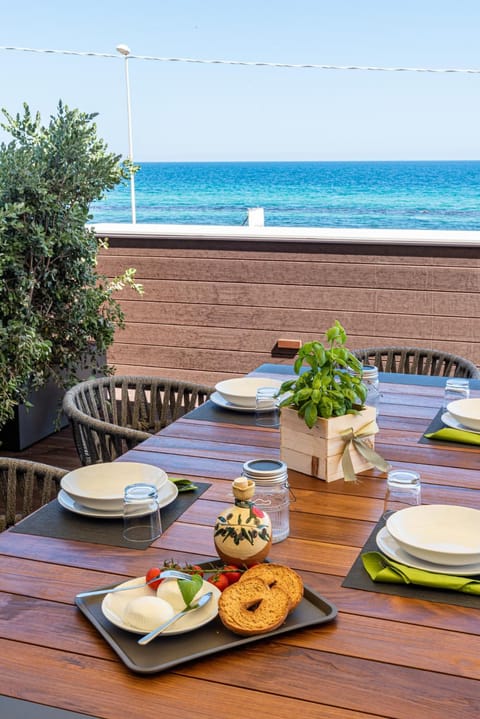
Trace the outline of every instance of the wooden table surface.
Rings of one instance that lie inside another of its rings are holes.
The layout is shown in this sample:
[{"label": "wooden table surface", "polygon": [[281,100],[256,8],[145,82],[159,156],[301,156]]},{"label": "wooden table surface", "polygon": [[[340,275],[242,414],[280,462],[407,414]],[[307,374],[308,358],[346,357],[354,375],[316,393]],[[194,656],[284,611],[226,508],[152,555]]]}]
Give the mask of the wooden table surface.
[{"label": "wooden table surface", "polygon": [[[291,507],[291,537],[273,546],[269,559],[294,567],[308,585],[338,606],[336,621],[185,664],[163,674],[141,675],[130,672],[74,604],[75,593],[137,576],[165,559],[196,562],[215,556],[212,527],[219,510],[231,501],[230,485],[247,459],[279,456],[279,432],[271,429],[181,419],[122,458],[159,465],[169,473],[211,482],[211,487],[145,552],[5,531],[0,537],[0,694],[44,705],[109,719],[132,717],[146,719],[250,716],[260,714],[281,718],[361,719],[383,717],[402,719],[463,719],[480,716],[480,607],[474,608],[341,587],[343,580],[382,513],[385,479],[377,470],[364,473],[358,483],[327,483],[291,471],[288,475],[297,499]],[[395,466],[419,470],[423,485],[423,501],[466,505],[480,509],[480,448],[432,443],[423,445],[418,441],[441,405],[442,388],[382,382],[383,395],[376,449]]]}]

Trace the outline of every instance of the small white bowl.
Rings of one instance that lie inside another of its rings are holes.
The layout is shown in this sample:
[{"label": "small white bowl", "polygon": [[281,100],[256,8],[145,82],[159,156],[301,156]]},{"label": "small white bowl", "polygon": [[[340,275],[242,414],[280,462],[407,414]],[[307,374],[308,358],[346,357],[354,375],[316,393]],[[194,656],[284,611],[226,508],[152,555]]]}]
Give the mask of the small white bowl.
[{"label": "small white bowl", "polygon": [[387,530],[403,549],[413,556],[433,563],[459,567],[465,565],[480,562],[480,510],[466,507],[449,505],[422,505],[410,507],[397,511],[388,518],[386,524]]},{"label": "small white bowl", "polygon": [[258,388],[263,387],[269,387],[280,388],[282,382],[278,380],[265,378],[253,377],[240,377],[221,381],[215,385],[216,391],[225,399],[234,405],[255,409],[256,403],[256,393]]},{"label": "small white bowl", "polygon": [[153,484],[158,490],[169,480],[167,475],[162,469],[148,464],[128,462],[113,462],[86,466],[74,470],[66,474],[61,480],[61,486],[64,491],[77,502],[88,508],[104,510],[122,510],[124,490],[127,485],[137,483]]},{"label": "small white bowl", "polygon": [[470,398],[468,399],[456,400],[448,404],[447,407],[448,412],[459,422],[465,427],[477,430],[480,430],[480,398]]}]

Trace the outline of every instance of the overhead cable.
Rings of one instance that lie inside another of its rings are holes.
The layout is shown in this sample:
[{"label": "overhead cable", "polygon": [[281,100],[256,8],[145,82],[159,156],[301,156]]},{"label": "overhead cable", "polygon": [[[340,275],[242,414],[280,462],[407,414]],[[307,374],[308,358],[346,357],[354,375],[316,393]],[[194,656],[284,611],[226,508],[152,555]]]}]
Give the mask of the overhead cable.
[{"label": "overhead cable", "polygon": [[[433,68],[411,67],[389,67],[375,66],[318,64],[308,63],[298,64],[261,61],[252,61],[217,59],[207,59],[176,57],[163,57],[129,54],[128,59],[164,62],[246,66],[291,69],[307,69],[348,71],[403,72],[434,73],[449,73],[480,74],[480,68]],[[0,51],[14,51],[87,57],[95,57],[113,59],[123,59],[118,54],[83,51],[44,49],[0,46]]]}]

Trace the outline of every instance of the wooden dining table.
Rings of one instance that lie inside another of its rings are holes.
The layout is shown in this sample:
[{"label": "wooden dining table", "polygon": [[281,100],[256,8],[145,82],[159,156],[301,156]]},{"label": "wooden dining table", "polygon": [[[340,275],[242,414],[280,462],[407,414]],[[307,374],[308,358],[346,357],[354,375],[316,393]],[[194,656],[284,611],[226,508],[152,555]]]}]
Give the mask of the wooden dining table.
[{"label": "wooden dining table", "polygon": [[[471,607],[456,603],[458,592],[451,592],[439,602],[413,587],[402,588],[404,594],[388,593],[386,585],[376,584],[373,590],[342,585],[383,513],[386,478],[378,469],[362,472],[356,482],[326,482],[289,470],[289,481],[294,497],[290,507],[290,536],[272,547],[268,560],[290,566],[301,575],[306,586],[335,606],[338,613],[332,621],[270,637],[179,664],[170,670],[144,674],[130,670],[75,603],[76,593],[141,576],[150,568],[172,558],[180,563],[201,563],[215,558],[213,526],[219,511],[232,502],[231,481],[241,474],[245,460],[280,457],[279,429],[255,426],[252,415],[223,411],[221,418],[182,417],[119,459],[156,465],[172,475],[210,484],[208,488],[148,549],[139,550],[68,539],[22,533],[22,523],[0,535],[0,716],[4,719],[17,716],[58,718],[88,716],[106,719],[140,719],[258,716],[323,719],[466,719],[480,716],[480,597],[471,599]],[[381,400],[375,449],[396,468],[413,469],[421,474],[423,502],[458,505],[480,509],[480,446],[425,440],[423,434],[442,405],[445,378],[381,375]],[[289,365],[263,365],[251,374],[282,379],[292,375]],[[480,383],[472,382],[472,396],[480,396]]]}]

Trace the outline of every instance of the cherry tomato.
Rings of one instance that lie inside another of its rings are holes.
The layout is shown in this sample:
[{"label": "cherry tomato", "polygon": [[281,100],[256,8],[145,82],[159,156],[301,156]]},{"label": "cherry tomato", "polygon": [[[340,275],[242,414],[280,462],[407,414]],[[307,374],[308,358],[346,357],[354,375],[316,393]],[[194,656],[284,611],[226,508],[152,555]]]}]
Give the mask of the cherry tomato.
[{"label": "cherry tomato", "polygon": [[164,579],[159,579],[151,582],[149,581],[159,576],[162,570],[158,567],[153,567],[148,570],[146,577],[146,581],[153,590],[156,590],[160,584]]},{"label": "cherry tomato", "polygon": [[223,575],[227,577],[229,584],[233,584],[239,580],[241,576],[241,571],[239,567],[235,565],[226,565],[222,570]]},{"label": "cherry tomato", "polygon": [[187,571],[192,574],[196,574],[202,577],[203,577],[204,573],[204,569],[198,565],[187,565]]},{"label": "cherry tomato", "polygon": [[225,574],[218,574],[220,575],[215,574],[210,577],[207,581],[215,586],[222,592],[230,584]]}]

